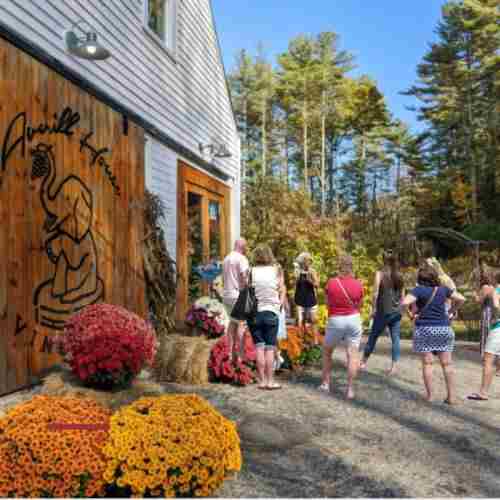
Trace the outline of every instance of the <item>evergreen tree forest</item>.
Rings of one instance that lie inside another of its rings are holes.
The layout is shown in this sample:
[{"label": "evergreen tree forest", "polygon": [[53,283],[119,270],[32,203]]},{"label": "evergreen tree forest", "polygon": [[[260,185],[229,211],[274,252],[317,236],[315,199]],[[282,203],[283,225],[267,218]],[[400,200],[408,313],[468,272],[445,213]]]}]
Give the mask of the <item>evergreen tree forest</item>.
[{"label": "evergreen tree forest", "polygon": [[339,241],[376,247],[401,244],[420,227],[445,227],[463,232],[473,238],[500,243],[500,0],[450,0],[443,7],[434,42],[428,44],[423,59],[415,62],[415,82],[410,88],[401,89],[422,125],[418,134],[393,116],[377,83],[369,75],[353,76],[356,60],[335,32],[325,32],[312,36],[299,35],[289,42],[288,49],[274,60],[267,60],[264,47],[258,47],[253,55],[243,48],[228,76],[233,105],[241,138],[241,165],[243,230],[252,232],[251,225],[259,221],[263,191],[280,192],[280,198],[267,203],[288,206],[285,197],[300,194],[307,217],[328,225]]}]

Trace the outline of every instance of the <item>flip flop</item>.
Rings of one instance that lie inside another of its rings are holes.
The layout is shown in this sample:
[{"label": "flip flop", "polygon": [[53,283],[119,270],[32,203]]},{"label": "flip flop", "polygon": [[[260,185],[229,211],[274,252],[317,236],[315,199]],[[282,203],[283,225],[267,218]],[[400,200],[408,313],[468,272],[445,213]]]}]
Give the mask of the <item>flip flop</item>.
[{"label": "flip flop", "polygon": [[454,402],[451,402],[447,399],[446,399],[442,402],[445,404],[447,404],[451,406],[454,406],[458,403]]},{"label": "flip flop", "polygon": [[281,385],[277,384],[271,384],[273,385],[269,385],[265,388],[267,388],[267,390],[278,390],[282,388]]},{"label": "flip flop", "polygon": [[468,401],[469,400],[480,401],[488,401],[489,398],[486,397],[486,398],[477,393],[473,393],[473,394],[467,396]]},{"label": "flip flop", "polygon": [[267,390],[268,388],[267,386],[263,385],[259,385],[258,388],[260,390]]}]

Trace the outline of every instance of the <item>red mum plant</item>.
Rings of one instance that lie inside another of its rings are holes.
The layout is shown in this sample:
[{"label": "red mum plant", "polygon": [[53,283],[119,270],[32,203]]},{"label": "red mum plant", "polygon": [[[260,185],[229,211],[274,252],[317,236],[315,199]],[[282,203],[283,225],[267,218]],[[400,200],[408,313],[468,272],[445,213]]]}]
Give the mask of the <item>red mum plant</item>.
[{"label": "red mum plant", "polygon": [[214,381],[239,385],[247,385],[255,381],[255,367],[256,353],[254,344],[248,331],[246,331],[244,339],[244,361],[240,360],[232,361],[231,357],[229,342],[227,336],[222,337],[212,349],[208,366]]},{"label": "red mum plant", "polygon": [[64,333],[59,339],[60,347],[73,371],[83,383],[103,389],[110,389],[127,386],[140,371],[147,365],[151,366],[155,357],[157,346],[157,342],[154,330],[150,324],[135,314],[119,306],[105,304],[90,305],[78,313],[72,316],[66,323]]}]

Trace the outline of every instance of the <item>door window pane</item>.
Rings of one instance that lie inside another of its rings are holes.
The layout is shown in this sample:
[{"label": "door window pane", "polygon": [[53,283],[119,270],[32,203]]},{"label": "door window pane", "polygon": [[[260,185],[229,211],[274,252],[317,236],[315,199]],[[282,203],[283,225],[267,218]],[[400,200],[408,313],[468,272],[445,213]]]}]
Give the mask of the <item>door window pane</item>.
[{"label": "door window pane", "polygon": [[221,249],[221,222],[220,203],[216,201],[210,200],[209,203],[209,222],[210,254],[210,260],[222,260]]},{"label": "door window pane", "polygon": [[202,216],[202,196],[196,193],[188,192],[188,228],[188,237],[187,241],[188,245],[188,271],[189,275],[188,286],[188,290],[189,302],[191,303],[202,295],[201,281],[199,276],[192,269],[203,264],[203,239]]}]

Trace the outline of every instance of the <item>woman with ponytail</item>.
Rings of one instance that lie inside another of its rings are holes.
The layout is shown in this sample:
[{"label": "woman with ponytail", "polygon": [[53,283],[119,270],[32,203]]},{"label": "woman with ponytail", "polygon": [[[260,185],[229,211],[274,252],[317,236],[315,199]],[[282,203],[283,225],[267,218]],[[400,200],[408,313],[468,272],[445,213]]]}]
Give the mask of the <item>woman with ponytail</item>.
[{"label": "woman with ponytail", "polygon": [[362,361],[359,367],[364,371],[367,367],[367,361],[374,350],[378,339],[381,333],[388,327],[390,332],[392,343],[392,364],[390,369],[385,372],[389,375],[395,374],[400,356],[400,324],[401,320],[400,303],[404,294],[404,285],[402,276],[399,270],[397,258],[390,252],[385,252],[383,258],[384,264],[382,269],[376,272],[374,286],[372,305],[372,314],[373,322],[368,341],[365,347]]}]

